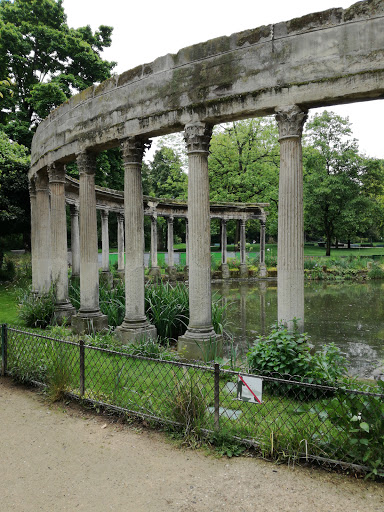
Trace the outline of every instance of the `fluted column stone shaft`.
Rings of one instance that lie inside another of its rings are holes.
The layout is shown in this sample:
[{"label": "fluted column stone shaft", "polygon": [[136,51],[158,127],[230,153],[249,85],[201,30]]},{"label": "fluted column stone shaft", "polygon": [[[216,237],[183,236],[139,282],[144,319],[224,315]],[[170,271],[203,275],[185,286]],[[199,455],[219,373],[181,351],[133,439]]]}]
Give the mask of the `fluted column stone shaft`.
[{"label": "fluted column stone shaft", "polygon": [[117,234],[118,250],[118,271],[123,271],[125,267],[124,262],[124,215],[118,212],[117,217],[117,226],[118,230]]},{"label": "fluted column stone shaft", "polygon": [[222,278],[224,279],[229,278],[230,274],[229,270],[227,254],[227,220],[225,219],[221,219],[221,241],[222,257],[221,264]]},{"label": "fluted column stone shaft", "polygon": [[301,330],[304,325],[304,265],[303,190],[302,153],[301,139],[303,126],[308,114],[294,104],[280,110],[276,114],[279,130],[280,154],[279,203],[278,228],[278,320],[292,329],[294,318],[298,319],[298,326]]},{"label": "fluted column stone shaft", "polygon": [[102,237],[102,271],[109,272],[109,231],[108,227],[109,211],[104,209],[105,210],[101,210]]},{"label": "fluted column stone shaft", "polygon": [[36,246],[37,290],[38,294],[47,293],[51,285],[52,272],[51,257],[51,237],[50,214],[50,200],[49,193],[48,176],[46,171],[42,170],[37,173],[35,191],[36,189],[36,215],[37,219],[36,230]]},{"label": "fluted column stone shaft", "polygon": [[259,257],[260,265],[260,269],[259,273],[260,277],[266,277],[267,273],[267,271],[265,261],[265,221],[261,220],[260,223],[260,253]]},{"label": "fluted column stone shaft", "polygon": [[122,144],[123,162],[125,171],[124,194],[125,222],[125,251],[126,255],[125,276],[125,317],[122,325],[116,329],[116,333],[123,343],[134,341],[141,338],[156,338],[156,328],[148,322],[145,313],[144,290],[145,283],[144,276],[144,214],[141,169],[144,151],[151,144],[136,137],[126,139]]},{"label": "fluted column stone shaft", "polygon": [[51,246],[52,268],[52,279],[55,284],[56,299],[55,316],[57,322],[61,323],[64,317],[68,319],[75,313],[75,309],[70,302],[68,296],[68,262],[67,239],[66,207],[65,196],[65,165],[56,163],[48,167],[48,171],[51,202]]},{"label": "fluted column stone shaft", "polygon": [[77,163],[80,177],[79,182],[80,250],[80,308],[78,314],[72,318],[72,327],[77,332],[91,332],[101,330],[107,327],[107,317],[101,313],[99,306],[99,286],[98,253],[97,220],[95,187],[96,155],[88,152],[81,152],[77,158]]},{"label": "fluted column stone shaft", "polygon": [[71,226],[71,242],[72,264],[72,277],[80,277],[80,244],[79,221],[79,206],[76,204],[70,204]]},{"label": "fluted column stone shaft", "polygon": [[208,154],[212,128],[204,123],[193,123],[185,127],[185,140],[187,148],[189,166],[188,183],[188,213],[189,245],[188,249],[189,259],[189,307],[190,313],[189,324],[185,335],[179,338],[178,349],[186,352],[186,357],[196,357],[201,356],[201,344],[215,342],[216,336],[212,324],[211,295],[211,263],[210,240],[210,212],[208,166]]},{"label": "fluted column stone shaft", "polygon": [[168,217],[167,220],[167,238],[168,260],[168,267],[174,267],[174,252],[173,248],[174,242],[174,221],[173,217]]},{"label": "fluted column stone shaft", "polygon": [[189,226],[188,219],[186,216],[185,221],[185,235],[186,253],[186,267],[190,266],[189,265]]},{"label": "fluted column stone shaft", "polygon": [[39,221],[37,213],[36,196],[36,185],[35,178],[29,181],[30,210],[31,212],[31,255],[32,277],[32,292],[38,294],[38,245],[37,247],[38,239],[38,223]]}]

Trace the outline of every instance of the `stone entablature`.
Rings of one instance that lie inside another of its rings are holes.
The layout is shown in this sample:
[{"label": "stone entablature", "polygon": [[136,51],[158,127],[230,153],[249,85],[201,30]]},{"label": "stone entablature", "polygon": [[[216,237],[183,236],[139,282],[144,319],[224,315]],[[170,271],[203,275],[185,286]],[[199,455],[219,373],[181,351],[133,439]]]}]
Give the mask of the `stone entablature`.
[{"label": "stone entablature", "polygon": [[96,151],[119,145],[124,140],[130,137],[146,138],[182,130],[189,124],[199,122],[209,126],[226,121],[271,114],[285,105],[298,105],[303,109],[384,97],[384,32],[383,28],[384,2],[380,0],[370,0],[356,3],[347,9],[336,8],[273,25],[269,25],[222,37],[182,49],[176,54],[169,54],[113,77],[78,94],[56,109],[39,125],[32,144],[31,175],[58,160],[64,163],[74,160],[79,153],[89,148]]},{"label": "stone entablature", "polygon": [[[269,206],[269,203],[240,203],[210,202],[210,217],[212,218],[231,220],[249,220],[253,219],[265,222],[268,214],[264,209]],[[156,212],[157,215],[162,217],[185,218],[188,216],[188,204],[179,202],[171,199],[163,199],[147,196],[143,196],[144,214],[149,216]],[[103,187],[95,186],[96,196],[96,208],[102,210],[108,210],[115,213],[122,213],[124,208],[124,192]],[[65,188],[66,200],[69,205],[78,204],[79,198],[79,181],[71,177],[66,176]]]}]

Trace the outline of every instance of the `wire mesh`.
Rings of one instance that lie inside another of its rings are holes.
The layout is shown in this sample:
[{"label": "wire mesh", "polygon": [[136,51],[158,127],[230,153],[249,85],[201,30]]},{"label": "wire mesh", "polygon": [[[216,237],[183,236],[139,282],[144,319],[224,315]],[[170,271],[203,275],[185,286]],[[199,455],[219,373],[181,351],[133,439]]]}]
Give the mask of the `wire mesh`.
[{"label": "wire mesh", "polygon": [[[384,467],[384,397],[381,384],[371,386],[355,383],[354,389],[348,389],[342,384],[330,386],[302,382],[296,377],[284,375],[260,375],[245,368],[225,369],[218,365],[162,360],[86,345],[82,348],[78,343],[60,340],[13,328],[7,328],[7,373],[20,381],[38,383],[50,386],[58,375],[63,377],[59,383],[67,393],[135,415],[181,426],[186,433],[195,430],[215,432],[250,443],[265,456],[302,457],[365,467],[369,463],[375,470]],[[262,399],[260,403],[239,399],[239,376],[262,378]],[[85,353],[81,359],[81,349]]]}]

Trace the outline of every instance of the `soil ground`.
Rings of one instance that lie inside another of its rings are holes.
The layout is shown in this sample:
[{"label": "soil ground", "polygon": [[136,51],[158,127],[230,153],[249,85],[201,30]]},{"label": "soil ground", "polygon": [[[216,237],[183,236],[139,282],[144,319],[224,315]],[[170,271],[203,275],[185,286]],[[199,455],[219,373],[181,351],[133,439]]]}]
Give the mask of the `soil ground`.
[{"label": "soil ground", "polygon": [[368,482],[348,476],[314,468],[290,467],[248,457],[232,459],[211,457],[200,450],[181,449],[170,443],[162,433],[123,423],[116,419],[84,409],[73,403],[48,404],[37,392],[14,384],[9,378],[0,378],[0,510],[6,512],[116,511],[143,512],[204,512],[208,511],[233,512],[326,512],[330,511],[367,512],[384,512],[384,484]]}]

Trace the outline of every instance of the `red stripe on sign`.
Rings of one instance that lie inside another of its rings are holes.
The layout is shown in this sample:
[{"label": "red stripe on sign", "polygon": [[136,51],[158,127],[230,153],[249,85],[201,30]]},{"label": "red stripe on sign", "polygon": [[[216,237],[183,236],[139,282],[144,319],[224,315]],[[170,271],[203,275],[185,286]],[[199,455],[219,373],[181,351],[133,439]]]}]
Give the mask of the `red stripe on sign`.
[{"label": "red stripe on sign", "polygon": [[247,387],[249,391],[250,391],[257,401],[257,402],[261,404],[261,402],[256,395],[244,380],[241,375],[238,375],[238,376],[246,387]]}]

